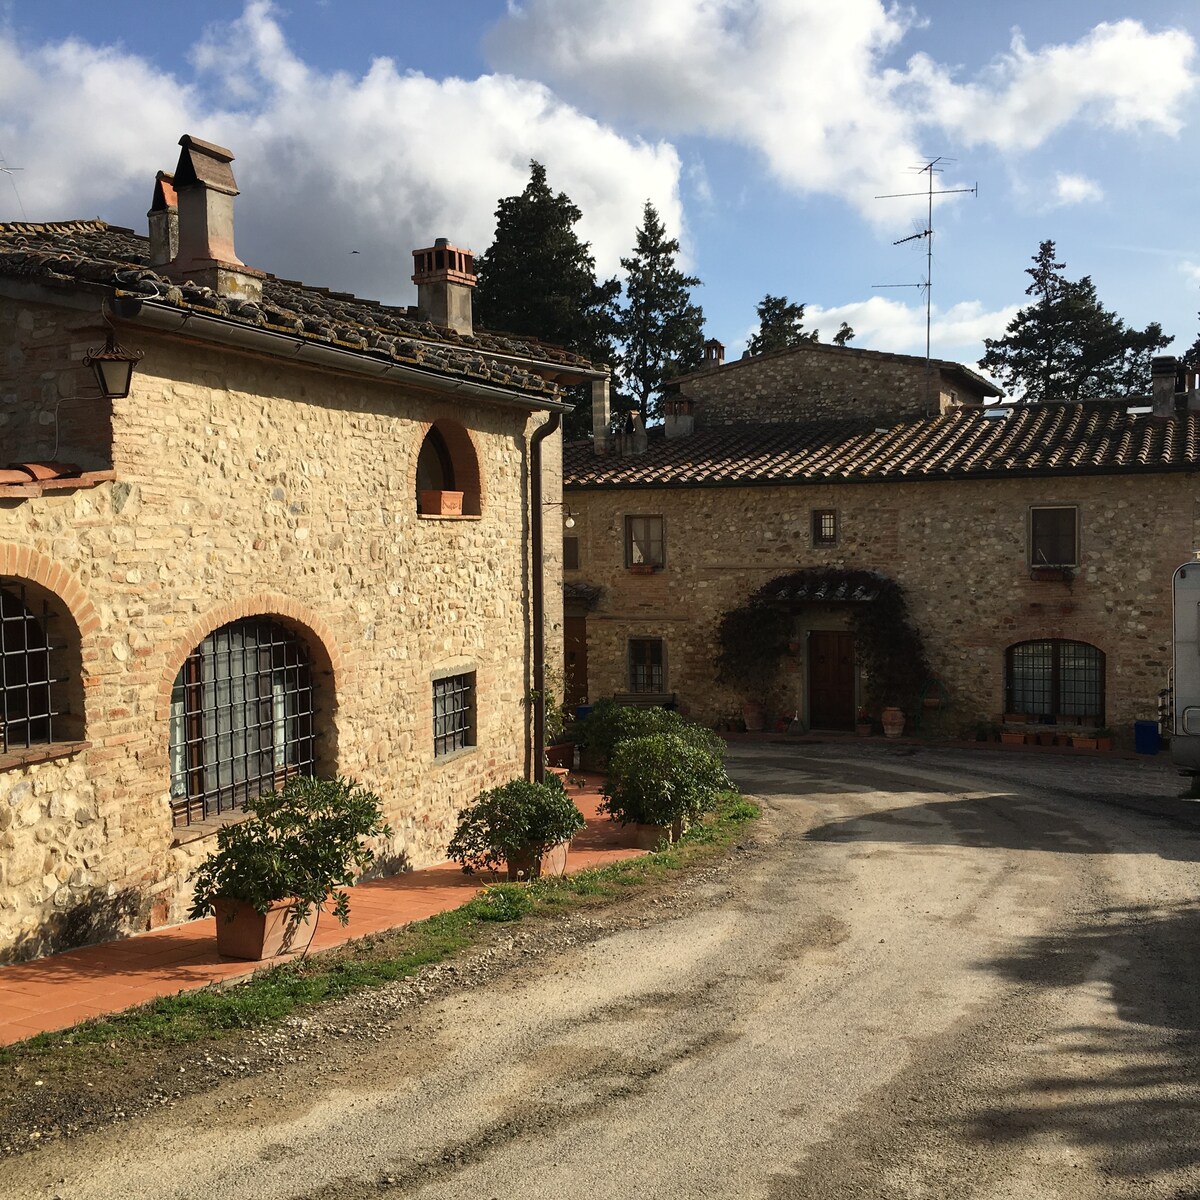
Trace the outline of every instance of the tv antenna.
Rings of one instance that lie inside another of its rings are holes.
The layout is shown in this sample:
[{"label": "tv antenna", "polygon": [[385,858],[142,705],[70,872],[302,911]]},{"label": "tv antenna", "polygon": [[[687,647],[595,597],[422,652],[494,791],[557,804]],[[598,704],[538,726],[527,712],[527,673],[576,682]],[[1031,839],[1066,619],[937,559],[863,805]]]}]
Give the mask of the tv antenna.
[{"label": "tv antenna", "polygon": [[9,166],[6,162],[2,153],[0,153],[0,174],[6,175],[12,186],[23,221],[28,221],[13,173],[23,170],[24,168]]},{"label": "tv antenna", "polygon": [[935,176],[944,173],[944,164],[950,164],[956,160],[941,156],[935,156],[921,166],[911,168],[915,173],[928,175],[927,187],[923,190],[913,192],[876,195],[875,199],[921,197],[928,199],[925,228],[892,243],[898,245],[915,242],[924,239],[926,243],[926,275],[924,281],[917,283],[872,285],[877,288],[898,287],[916,287],[924,290],[926,302],[926,352],[925,356],[926,404],[927,409],[930,401],[931,363],[931,325],[932,265],[934,230],[932,216],[934,195],[965,194],[978,195],[978,182],[972,188],[934,189]]}]

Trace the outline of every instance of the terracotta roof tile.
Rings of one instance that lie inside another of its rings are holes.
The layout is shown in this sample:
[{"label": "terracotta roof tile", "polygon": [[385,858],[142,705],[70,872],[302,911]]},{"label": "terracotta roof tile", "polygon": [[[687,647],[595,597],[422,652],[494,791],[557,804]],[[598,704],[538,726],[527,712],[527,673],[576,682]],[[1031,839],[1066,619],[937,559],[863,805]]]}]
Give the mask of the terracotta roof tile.
[{"label": "terracotta roof tile", "polygon": [[1192,470],[1200,468],[1200,413],[1182,412],[1164,420],[1129,410],[1124,402],[1091,401],[1082,403],[1014,406],[1002,417],[993,410],[957,409],[942,417],[901,423],[882,431],[840,421],[718,426],[676,439],[666,439],[661,429],[651,429],[647,451],[641,455],[595,457],[589,441],[572,442],[566,447],[564,485],[570,487],[707,486],[1037,475]]},{"label": "terracotta roof tile", "polygon": [[389,306],[270,275],[264,276],[262,303],[231,300],[191,283],[173,283],[149,265],[149,239],[99,220],[0,224],[0,276],[100,285],[114,288],[117,295],[130,295],[182,308],[196,309],[242,323],[452,375],[464,376],[494,385],[548,395],[556,395],[558,388],[534,367],[511,360],[525,359],[550,369],[585,370],[591,365],[578,355],[530,339],[478,331],[471,338],[420,320],[412,309]]}]

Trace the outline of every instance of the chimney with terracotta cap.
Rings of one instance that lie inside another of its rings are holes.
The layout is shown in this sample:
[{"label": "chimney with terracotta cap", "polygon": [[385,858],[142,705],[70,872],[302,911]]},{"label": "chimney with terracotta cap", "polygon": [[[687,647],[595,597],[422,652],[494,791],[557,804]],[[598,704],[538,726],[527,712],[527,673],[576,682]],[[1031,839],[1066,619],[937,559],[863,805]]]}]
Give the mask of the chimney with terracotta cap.
[{"label": "chimney with terracotta cap", "polygon": [[476,284],[475,261],[471,251],[451,246],[447,238],[437,238],[433,247],[413,250],[414,268],[413,281],[418,287],[417,306],[423,318],[439,326],[469,337],[473,334],[472,290]]},{"label": "chimney with terracotta cap", "polygon": [[230,298],[254,301],[261,299],[263,273],[247,267],[237,258],[234,248],[233,200],[239,194],[230,165],[235,156],[227,149],[185,134],[180,140],[181,154],[172,179],[177,202],[178,245],[176,255],[164,270],[171,278],[209,287],[218,294]]},{"label": "chimney with terracotta cap", "polygon": [[664,398],[662,404],[665,438],[672,439],[688,436],[695,432],[695,404],[690,398],[676,394]]},{"label": "chimney with terracotta cap", "polygon": [[703,354],[702,367],[706,369],[723,365],[725,347],[716,338],[706,340],[703,344]]},{"label": "chimney with terracotta cap", "polygon": [[150,243],[150,262],[152,266],[167,266],[177,257],[179,239],[177,198],[173,182],[173,176],[160,170],[157,174],[151,208],[147,213]]}]

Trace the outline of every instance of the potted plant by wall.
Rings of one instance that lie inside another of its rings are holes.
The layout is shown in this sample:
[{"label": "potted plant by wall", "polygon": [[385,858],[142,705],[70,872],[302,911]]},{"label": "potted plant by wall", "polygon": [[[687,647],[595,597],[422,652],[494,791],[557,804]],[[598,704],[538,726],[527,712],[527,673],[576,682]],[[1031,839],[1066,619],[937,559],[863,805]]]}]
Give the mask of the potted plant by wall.
[{"label": "potted plant by wall", "polygon": [[568,842],[585,824],[582,814],[564,790],[561,780],[552,774],[543,784],[518,778],[480,793],[473,802],[458,813],[457,826],[447,851],[449,858],[460,863],[464,872],[498,869],[505,862],[509,880],[527,880],[565,872]]},{"label": "potted plant by wall", "polygon": [[885,706],[881,712],[881,721],[885,736],[889,738],[896,738],[902,735],[905,724],[905,716],[902,710],[896,706]]},{"label": "potted plant by wall", "polygon": [[216,912],[217,952],[228,957],[258,959],[308,945],[304,933],[314,928],[317,915],[326,908],[345,926],[350,913],[347,889],[376,856],[368,840],[387,839],[393,832],[383,820],[379,796],[351,780],[294,777],[282,789],[247,801],[248,818],[217,831],[217,847],[194,874],[193,919]]},{"label": "potted plant by wall", "polygon": [[637,845],[652,849],[662,840],[678,840],[685,828],[715,804],[718,793],[731,785],[723,767],[724,744],[714,733],[695,725],[685,725],[676,731],[655,733],[622,741],[612,750],[601,809],[625,825],[633,825]]},{"label": "potted plant by wall", "polygon": [[1024,745],[1026,741],[1026,732],[1003,728],[1000,735],[1001,743],[1007,745]]},{"label": "potted plant by wall", "polygon": [[[574,766],[575,743],[567,734],[568,726],[571,722],[571,716],[559,698],[563,692],[563,680],[561,672],[547,666],[545,670],[546,686],[544,711],[545,766],[570,769]],[[538,701],[540,694],[536,689],[531,689],[526,695],[526,702],[531,708]]]},{"label": "potted plant by wall", "polygon": [[1097,744],[1096,748],[1101,751],[1111,751],[1113,746],[1114,732],[1111,728],[1104,727],[1097,730],[1095,735]]},{"label": "potted plant by wall", "polygon": [[420,511],[422,515],[456,516],[462,515],[464,492],[452,490],[421,490],[420,495]]},{"label": "potted plant by wall", "polygon": [[856,725],[856,732],[858,736],[866,737],[871,735],[873,727],[869,712],[865,707],[860,707],[857,712]]},{"label": "potted plant by wall", "polygon": [[1071,740],[1073,747],[1078,749],[1097,750],[1097,738],[1094,732],[1093,733],[1073,734]]}]

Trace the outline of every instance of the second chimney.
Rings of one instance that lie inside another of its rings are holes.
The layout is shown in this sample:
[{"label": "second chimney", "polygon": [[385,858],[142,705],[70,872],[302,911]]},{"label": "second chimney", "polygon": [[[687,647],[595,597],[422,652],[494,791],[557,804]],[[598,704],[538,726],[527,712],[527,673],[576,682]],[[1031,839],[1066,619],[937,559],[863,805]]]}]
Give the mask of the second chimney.
[{"label": "second chimney", "polygon": [[1176,396],[1179,365],[1178,359],[1173,356],[1155,356],[1151,360],[1152,415],[1157,418],[1166,418],[1174,415],[1176,407]]},{"label": "second chimney", "polygon": [[179,221],[177,196],[174,186],[173,176],[160,170],[157,174],[151,208],[147,214],[149,229],[150,251],[150,265],[155,266],[165,266],[173,262],[178,255],[179,235]]},{"label": "second chimney", "polygon": [[414,271],[412,278],[418,289],[418,308],[424,318],[439,326],[466,336],[473,335],[472,290],[477,282],[473,252],[452,246],[446,238],[437,238],[433,247],[413,251]]},{"label": "second chimney", "polygon": [[263,274],[246,267],[236,255],[234,249],[233,200],[239,194],[230,165],[234,157],[229,150],[185,134],[180,140],[181,153],[173,178],[178,207],[178,251],[165,270],[174,280],[189,280],[229,298],[253,301],[261,300]]}]

